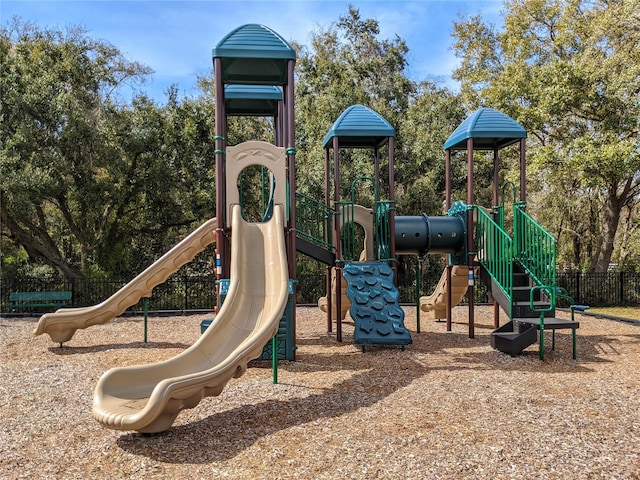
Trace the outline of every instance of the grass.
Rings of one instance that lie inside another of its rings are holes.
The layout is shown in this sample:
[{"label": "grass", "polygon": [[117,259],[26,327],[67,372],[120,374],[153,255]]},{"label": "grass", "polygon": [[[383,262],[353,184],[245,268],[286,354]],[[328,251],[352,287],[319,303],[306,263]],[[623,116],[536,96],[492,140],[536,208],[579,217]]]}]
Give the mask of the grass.
[{"label": "grass", "polygon": [[598,314],[614,316],[629,319],[636,320],[640,321],[640,307],[600,307],[596,308],[591,308],[586,312],[593,314]]}]

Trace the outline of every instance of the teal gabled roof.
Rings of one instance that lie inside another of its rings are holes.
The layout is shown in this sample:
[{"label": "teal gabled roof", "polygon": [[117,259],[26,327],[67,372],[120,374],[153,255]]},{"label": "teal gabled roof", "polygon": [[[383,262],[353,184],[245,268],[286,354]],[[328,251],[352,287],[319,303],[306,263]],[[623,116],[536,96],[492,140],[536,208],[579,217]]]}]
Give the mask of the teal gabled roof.
[{"label": "teal gabled roof", "polygon": [[449,137],[444,145],[444,149],[461,150],[467,150],[467,140],[472,137],[474,150],[493,150],[502,148],[517,142],[521,139],[527,137],[527,132],[520,124],[508,116],[492,108],[480,108],[461,123]]},{"label": "teal gabled roof", "polygon": [[283,85],[287,83],[287,65],[290,60],[296,60],[295,50],[279,34],[264,25],[254,24],[247,24],[237,28],[229,33],[214,47],[212,52],[213,58],[221,58],[222,65],[223,82],[227,84],[270,85]]},{"label": "teal gabled roof", "polygon": [[332,139],[338,136],[340,147],[351,148],[358,148],[377,147],[382,145],[387,142],[389,137],[395,137],[395,129],[381,115],[366,106],[360,105],[353,105],[346,109],[333,124],[323,141],[323,148],[331,147]]},{"label": "teal gabled roof", "polygon": [[273,85],[268,86],[264,85],[227,85],[225,88],[225,107],[227,115],[246,116],[276,116],[278,112],[278,104],[283,98],[283,94],[281,88]]}]

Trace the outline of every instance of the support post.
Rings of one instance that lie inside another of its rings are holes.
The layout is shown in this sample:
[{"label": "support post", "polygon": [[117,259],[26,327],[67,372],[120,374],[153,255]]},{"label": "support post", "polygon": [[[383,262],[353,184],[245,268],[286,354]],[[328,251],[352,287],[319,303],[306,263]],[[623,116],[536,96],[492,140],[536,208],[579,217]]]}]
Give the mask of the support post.
[{"label": "support post", "polygon": [[420,302],[421,280],[421,265],[420,258],[417,256],[416,277],[415,302],[416,304],[416,328],[418,334],[421,330],[420,319]]},{"label": "support post", "polygon": [[520,202],[526,202],[526,138],[522,138],[520,141]]},{"label": "support post", "polygon": [[394,280],[396,287],[398,283],[395,238],[395,191],[394,186],[395,182],[394,175],[394,157],[393,153],[394,149],[394,141],[393,137],[389,137],[388,141],[389,157],[389,171],[388,176],[389,180],[389,199],[391,203],[391,207],[389,213],[389,243],[390,257],[393,262],[391,266],[394,276]]},{"label": "support post", "polygon": [[146,296],[143,300],[144,325],[144,343],[147,343],[148,339],[148,308],[149,300]]},{"label": "support post", "polygon": [[474,282],[473,273],[475,249],[474,240],[474,225],[473,210],[471,207],[474,203],[474,193],[473,188],[474,184],[473,167],[474,154],[473,145],[473,138],[467,139],[467,152],[468,162],[467,169],[467,203],[470,207],[467,211],[467,243],[469,275],[468,280],[468,296],[469,338],[474,338]]},{"label": "support post", "polygon": [[[333,306],[331,273],[332,267],[330,264],[326,269],[326,278],[325,285],[326,283],[327,306],[327,332],[332,333],[332,310]],[[331,196],[330,187],[330,174],[331,176],[329,148],[324,148],[324,167],[325,183],[324,187],[325,193],[324,198],[326,207],[330,205]],[[332,243],[333,238],[329,238],[329,236],[333,237],[333,233],[331,229],[333,225],[334,219],[332,218],[326,232],[327,238],[324,239],[328,244]]]},{"label": "support post", "polygon": [[278,345],[277,332],[272,338],[272,366],[273,380],[273,384],[278,384]]},{"label": "support post", "polygon": [[[341,315],[342,301],[342,268],[337,263],[335,267],[336,275],[336,296],[335,300],[336,306],[336,340],[342,343],[342,319]],[[339,140],[337,136],[333,136],[334,179],[334,210],[339,198]],[[336,257],[336,261],[342,261],[342,254],[340,230],[340,219],[339,215],[334,215],[334,242]]]},{"label": "support post", "polygon": [[[446,295],[446,331],[451,331],[452,327],[452,300],[451,287],[452,267],[447,257],[446,266],[446,284],[447,288]],[[451,150],[446,148],[445,153],[445,204],[447,213],[451,207]]]},{"label": "support post", "polygon": [[[296,241],[296,183],[295,160],[295,125],[294,102],[295,95],[294,82],[294,74],[295,60],[289,60],[287,64],[287,84],[283,89],[285,93],[284,97],[285,103],[286,119],[285,126],[286,124],[285,144],[287,148],[289,191],[289,245],[290,249],[288,253],[289,277],[293,282],[292,289],[293,293],[292,320],[292,335],[294,346],[297,342],[296,338],[297,336],[296,331],[297,327],[296,316],[297,281],[295,281],[297,276]],[[294,362],[296,358],[296,351],[294,348],[293,358]]]}]

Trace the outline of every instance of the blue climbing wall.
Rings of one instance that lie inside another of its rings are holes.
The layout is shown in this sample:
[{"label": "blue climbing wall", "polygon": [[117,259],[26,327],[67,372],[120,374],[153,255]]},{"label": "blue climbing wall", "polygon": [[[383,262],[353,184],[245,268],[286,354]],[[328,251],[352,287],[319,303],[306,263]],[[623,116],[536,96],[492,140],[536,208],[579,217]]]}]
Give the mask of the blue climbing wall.
[{"label": "blue climbing wall", "polygon": [[412,343],[411,335],[404,325],[404,313],[399,304],[399,293],[394,283],[393,271],[386,263],[378,262],[355,262],[345,265],[343,275],[347,282],[347,288],[346,293],[351,303],[350,314],[355,323],[354,340],[356,344],[406,345]]}]

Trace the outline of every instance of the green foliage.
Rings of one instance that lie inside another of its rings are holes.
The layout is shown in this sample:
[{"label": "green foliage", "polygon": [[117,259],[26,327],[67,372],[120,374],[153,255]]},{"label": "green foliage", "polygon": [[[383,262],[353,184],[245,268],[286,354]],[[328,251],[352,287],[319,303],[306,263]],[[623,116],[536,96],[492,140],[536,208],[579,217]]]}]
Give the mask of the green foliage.
[{"label": "green foliage", "polygon": [[[338,22],[324,31],[313,32],[310,49],[296,46],[298,51],[296,97],[296,144],[299,150],[297,158],[299,179],[298,188],[304,193],[317,198],[324,198],[324,185],[317,181],[324,177],[324,159],[322,141],[333,123],[344,110],[353,104],[363,104],[378,112],[397,128],[407,111],[409,95],[415,87],[405,74],[408,49],[404,41],[397,36],[393,41],[377,39],[380,32],[378,22],[370,19],[363,20],[356,8],[350,7],[347,14],[340,16]],[[341,151],[341,198],[350,198],[350,188],[352,180],[362,175],[373,176],[373,151]],[[402,152],[402,147],[396,144],[396,151]],[[386,153],[381,152],[381,157],[386,158]],[[383,171],[387,166],[381,165]]]},{"label": "green foliage", "polygon": [[142,81],[151,70],[139,64],[126,60],[114,46],[88,38],[80,28],[64,32],[43,30],[15,21],[0,34],[0,81],[2,114],[0,156],[3,177],[0,206],[3,246],[10,240],[11,252],[21,245],[32,260],[46,262],[71,279],[89,275],[127,273],[148,265],[148,257],[164,251],[183,235],[183,228],[213,215],[212,148],[212,111],[209,104],[187,100],[178,104],[176,92],[170,91],[167,105],[160,108],[142,94],[130,106],[120,103],[117,88],[125,82]]},{"label": "green foliage", "polygon": [[453,77],[461,81],[461,93],[469,106],[487,105],[501,110],[520,122],[530,133],[529,152],[530,180],[537,188],[530,189],[532,208],[552,229],[560,241],[561,261],[578,266],[590,265],[593,270],[605,271],[612,260],[619,259],[623,248],[617,236],[621,217],[628,212],[637,229],[637,214],[630,214],[640,199],[640,150],[638,146],[640,107],[638,84],[640,77],[640,51],[637,47],[640,40],[640,0],[597,1],[511,0],[505,3],[504,27],[500,32],[477,17],[464,19],[454,24],[455,52],[462,60]]}]

